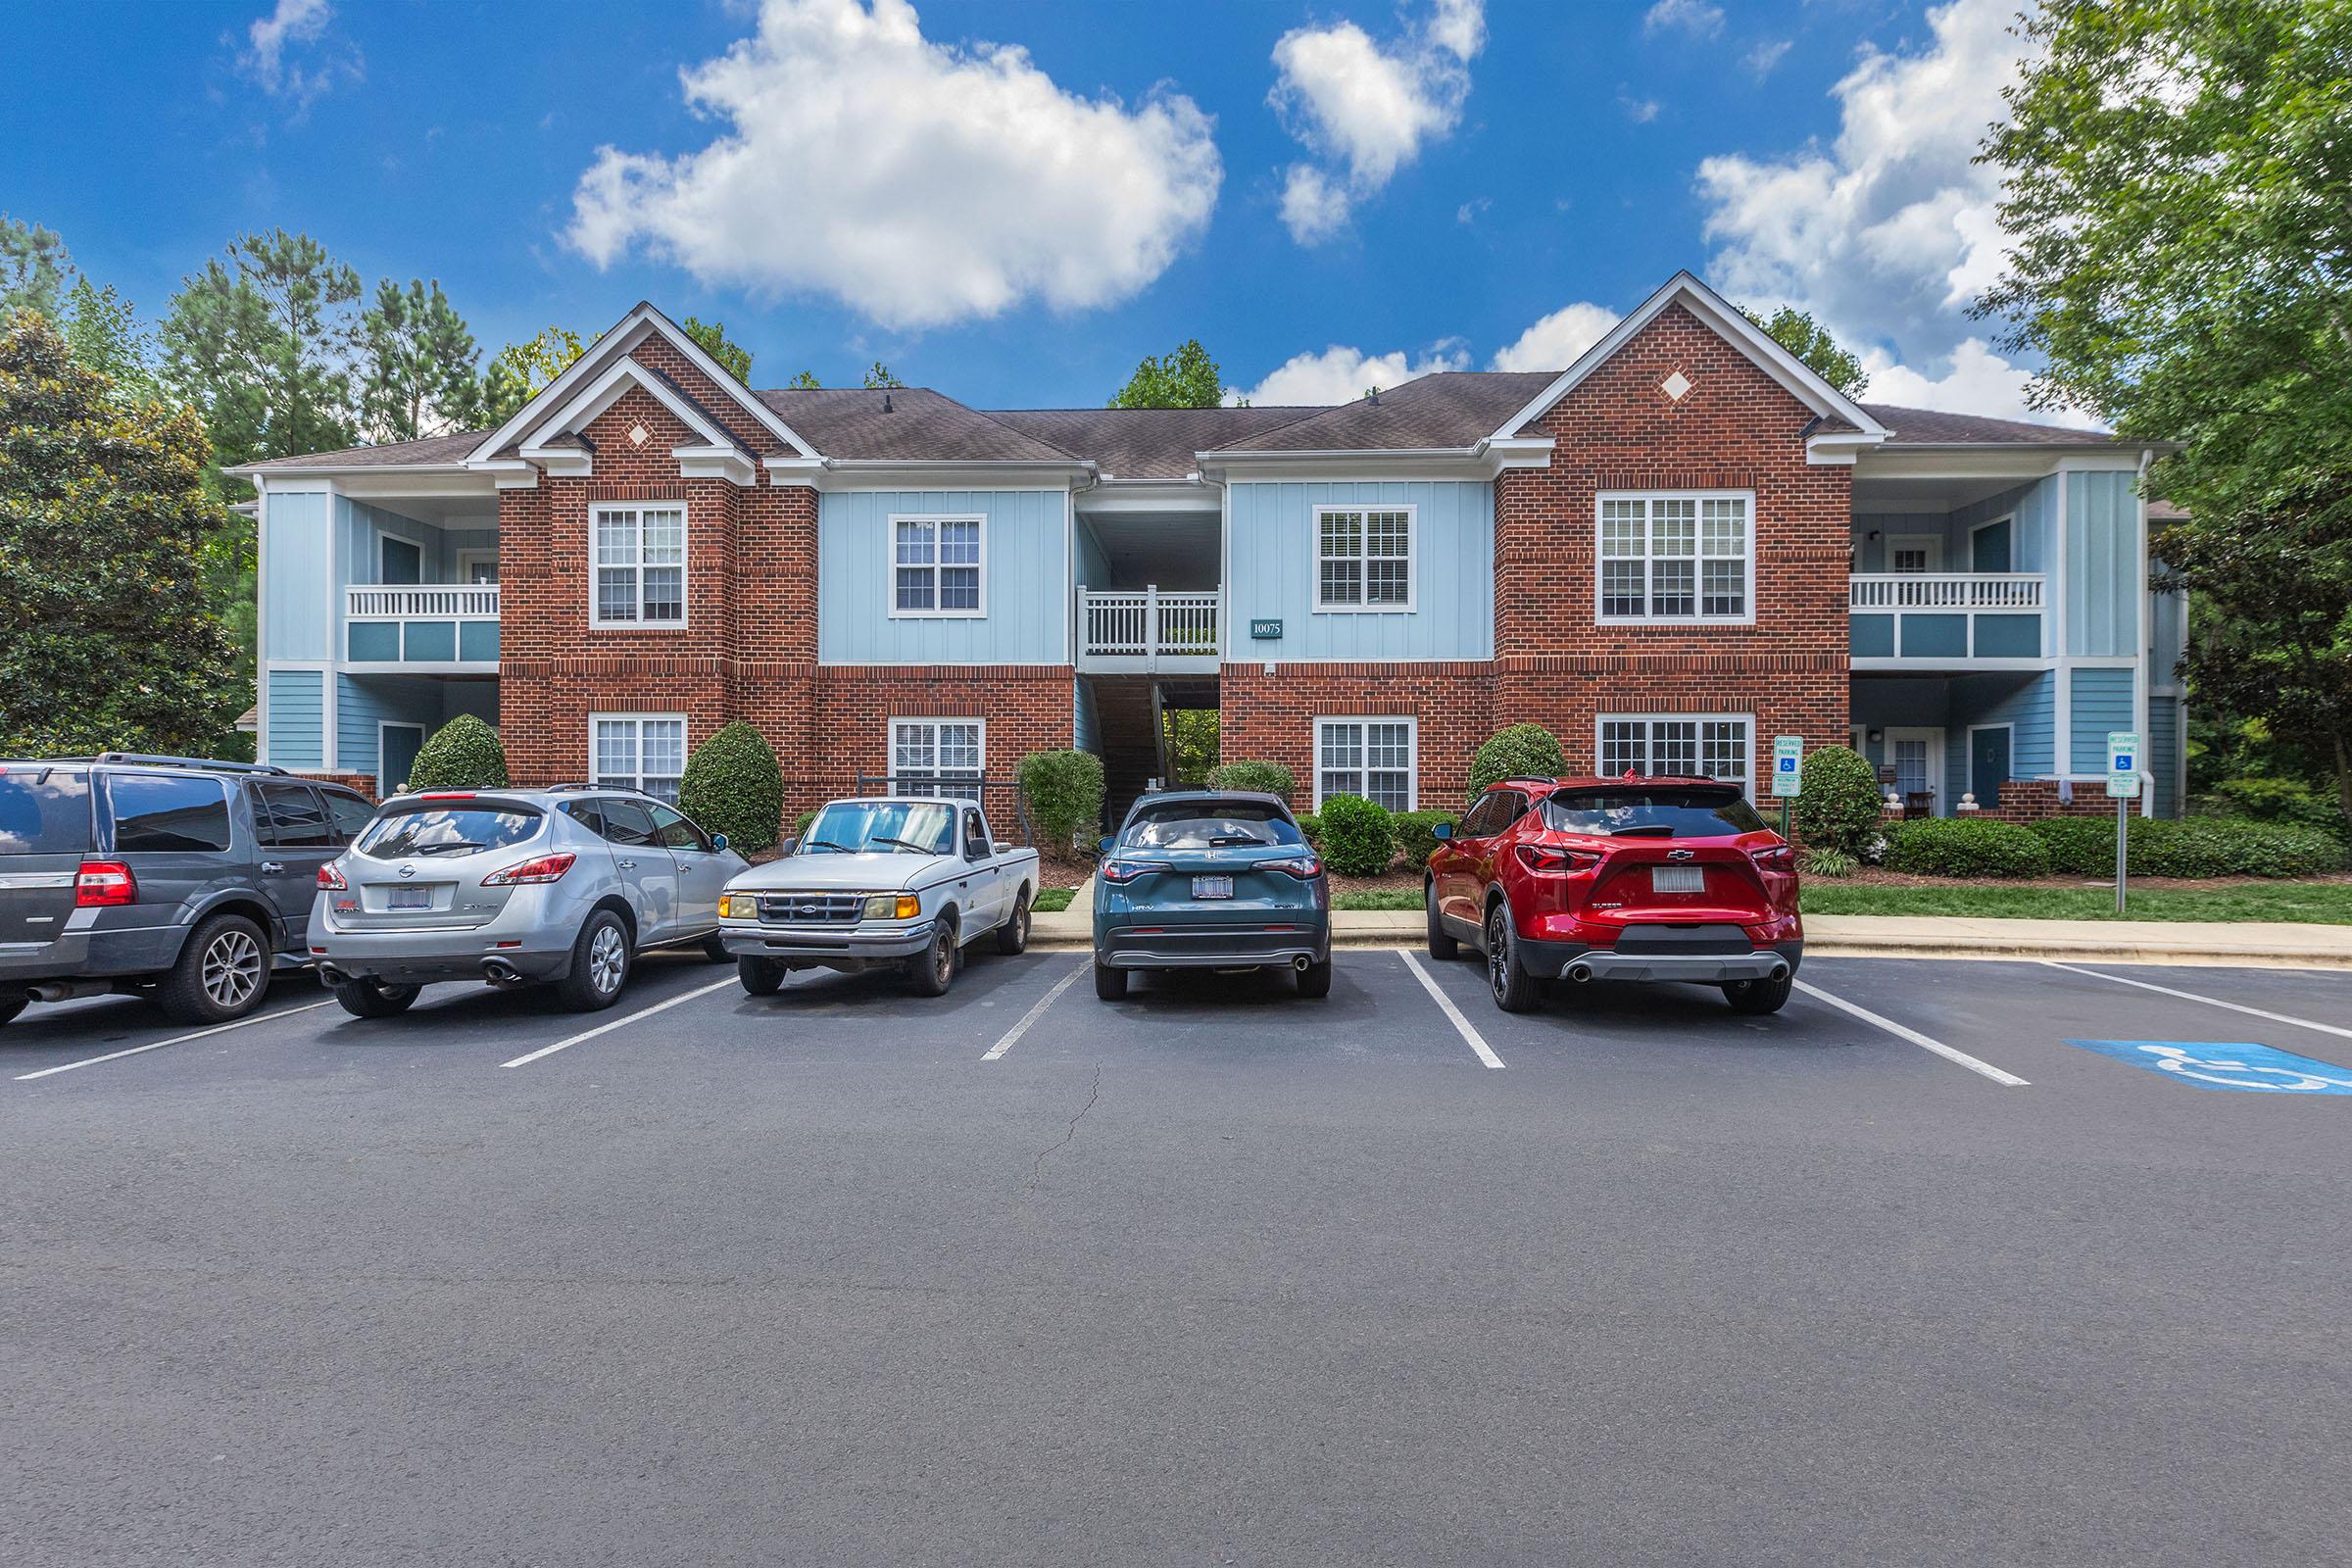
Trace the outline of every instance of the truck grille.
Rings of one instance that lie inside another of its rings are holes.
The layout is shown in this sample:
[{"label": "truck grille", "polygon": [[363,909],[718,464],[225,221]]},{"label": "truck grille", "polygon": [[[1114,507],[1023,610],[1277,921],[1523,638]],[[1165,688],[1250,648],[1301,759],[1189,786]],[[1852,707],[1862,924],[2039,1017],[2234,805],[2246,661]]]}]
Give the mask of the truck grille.
[{"label": "truck grille", "polygon": [[801,925],[855,924],[858,919],[867,895],[861,893],[812,892],[762,893],[760,902],[760,921]]}]

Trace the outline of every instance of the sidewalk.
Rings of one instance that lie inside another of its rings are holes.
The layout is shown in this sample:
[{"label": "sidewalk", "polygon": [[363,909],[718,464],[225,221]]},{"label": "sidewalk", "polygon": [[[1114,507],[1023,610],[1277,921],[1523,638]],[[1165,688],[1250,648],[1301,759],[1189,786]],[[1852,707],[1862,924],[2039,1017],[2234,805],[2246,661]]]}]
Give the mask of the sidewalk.
[{"label": "sidewalk", "polygon": [[[1807,956],[2018,958],[2304,968],[2352,968],[2352,926],[2276,922],[2079,921],[1955,917],[1813,915],[1806,918]],[[1424,916],[1418,911],[1338,911],[1333,918],[1335,948],[1419,947],[1425,936]],[[1091,877],[1064,912],[1033,915],[1032,946],[1045,951],[1091,950]]]}]

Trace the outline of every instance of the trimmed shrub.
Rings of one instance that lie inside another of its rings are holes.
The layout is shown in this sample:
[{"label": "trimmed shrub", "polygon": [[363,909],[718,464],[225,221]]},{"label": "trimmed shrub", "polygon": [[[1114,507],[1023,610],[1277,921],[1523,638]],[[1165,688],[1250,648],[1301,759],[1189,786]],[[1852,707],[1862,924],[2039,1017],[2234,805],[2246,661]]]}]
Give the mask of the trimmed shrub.
[{"label": "trimmed shrub", "polygon": [[1803,788],[1794,805],[1793,817],[1798,836],[1809,848],[1834,850],[1859,859],[1884,833],[1882,796],[1875,768],[1852,748],[1833,745],[1810,751],[1803,760]]},{"label": "trimmed shrub", "polygon": [[1320,850],[1322,845],[1322,817],[1316,813],[1303,813],[1297,818],[1302,836],[1308,844]]},{"label": "trimmed shrub", "polygon": [[1352,796],[1339,796],[1326,801],[1321,814],[1322,852],[1334,871],[1349,876],[1372,876],[1388,870],[1396,856],[1396,841],[1393,815],[1378,804]]},{"label": "trimmed shrub", "polygon": [[1295,777],[1290,769],[1278,763],[1260,760],[1242,760],[1224,763],[1209,770],[1206,776],[1208,788],[1217,790],[1248,791],[1273,794],[1288,802],[1295,788]]},{"label": "trimmed shrub", "polygon": [[2112,877],[2115,869],[2115,823],[2108,816],[2063,816],[2035,820],[2026,825],[2043,842],[2049,853],[2052,869],[2056,874]]},{"label": "trimmed shrub", "polygon": [[506,788],[511,784],[505,754],[496,730],[478,715],[459,714],[428,739],[417,754],[405,786],[410,791],[472,788]]},{"label": "trimmed shrub", "polygon": [[1473,802],[1491,785],[1510,777],[1557,777],[1567,772],[1564,757],[1558,738],[1539,724],[1521,723],[1503,728],[1478,748],[1469,771],[1468,801]]},{"label": "trimmed shrub", "polygon": [[760,731],[747,721],[737,720],[723,725],[690,756],[681,778],[677,808],[708,832],[725,834],[733,851],[746,855],[772,847],[779,840],[784,786],[777,755]]},{"label": "trimmed shrub", "polygon": [[796,840],[806,838],[809,827],[818,813],[815,808],[800,812],[796,818],[793,836]]},{"label": "trimmed shrub", "polygon": [[1852,875],[1861,863],[1856,858],[1838,850],[1824,848],[1807,852],[1802,864],[1802,870],[1805,875],[1831,879]]},{"label": "trimmed shrub", "polygon": [[1965,878],[2030,878],[2047,875],[2051,868],[2049,851],[2040,837],[2026,827],[1995,820],[1961,818],[1925,818],[1903,824],[1893,833],[1886,863],[1889,870],[1916,874]]},{"label": "trimmed shrub", "polygon": [[[2129,872],[2135,876],[2201,878],[2237,876],[2286,878],[2312,876],[2343,868],[2346,860],[2345,846],[2330,835],[2313,828],[2242,818],[2195,817],[2179,820],[2133,817],[2128,819]],[[2032,830],[2049,846],[2054,868],[2064,873],[2111,879],[2115,870],[2115,831],[2113,821],[2104,817],[2051,818],[2032,823]]]},{"label": "trimmed shrub", "polygon": [[1102,758],[1084,751],[1063,750],[1029,754],[1020,760],[1017,778],[1042,846],[1065,853],[1071,849],[1082,830],[1091,838],[1099,835],[1104,798],[1104,778]]},{"label": "trimmed shrub", "polygon": [[2240,817],[2319,829],[2340,839],[2352,838],[2352,818],[2348,818],[2332,794],[2324,793],[2298,779],[2254,775],[2229,778],[2217,783],[2208,797],[2198,803],[2201,811],[2224,817]]},{"label": "trimmed shrub", "polygon": [[1405,862],[1417,868],[1424,866],[1440,845],[1432,830],[1441,822],[1458,827],[1458,813],[1433,809],[1398,813],[1394,816],[1393,823],[1398,852]]}]

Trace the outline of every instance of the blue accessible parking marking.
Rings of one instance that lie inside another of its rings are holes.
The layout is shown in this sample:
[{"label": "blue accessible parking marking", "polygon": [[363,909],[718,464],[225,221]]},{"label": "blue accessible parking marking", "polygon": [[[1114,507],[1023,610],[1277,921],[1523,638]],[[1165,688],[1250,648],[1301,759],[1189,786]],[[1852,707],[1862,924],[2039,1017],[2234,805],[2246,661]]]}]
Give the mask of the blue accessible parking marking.
[{"label": "blue accessible parking marking", "polygon": [[2352,1095],[2352,1070],[2252,1043],[2199,1043],[2068,1039],[2065,1043],[2204,1088],[2297,1094]]}]

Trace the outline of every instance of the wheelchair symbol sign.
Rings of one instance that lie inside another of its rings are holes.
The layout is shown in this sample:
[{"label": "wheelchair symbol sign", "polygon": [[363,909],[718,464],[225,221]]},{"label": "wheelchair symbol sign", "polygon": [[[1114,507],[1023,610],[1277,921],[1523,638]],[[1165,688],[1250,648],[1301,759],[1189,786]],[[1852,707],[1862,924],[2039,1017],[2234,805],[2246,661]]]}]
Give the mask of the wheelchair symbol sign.
[{"label": "wheelchair symbol sign", "polygon": [[2352,1095],[2352,1069],[2250,1043],[2197,1043],[2069,1039],[2064,1043],[2150,1070],[2196,1087],[2253,1092],[2315,1095]]}]

